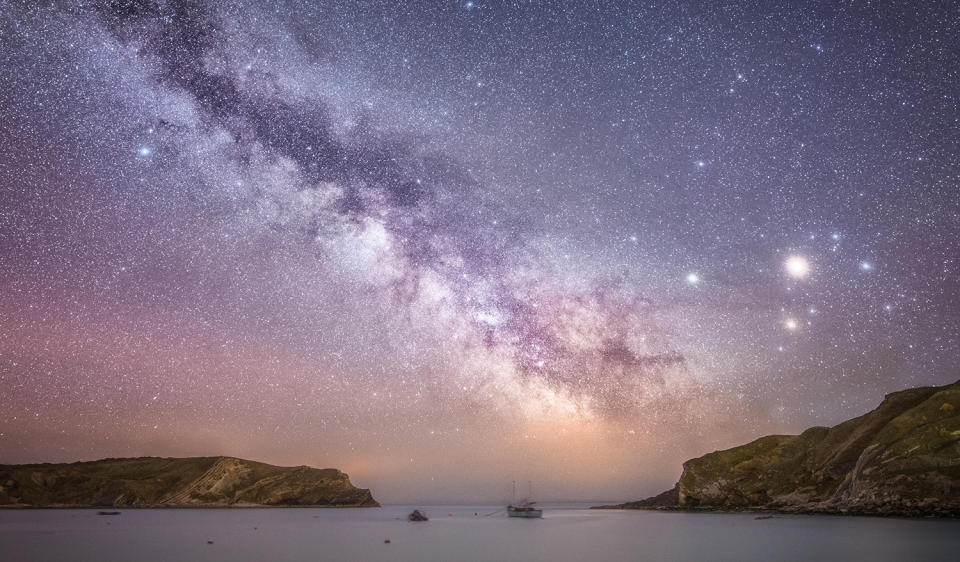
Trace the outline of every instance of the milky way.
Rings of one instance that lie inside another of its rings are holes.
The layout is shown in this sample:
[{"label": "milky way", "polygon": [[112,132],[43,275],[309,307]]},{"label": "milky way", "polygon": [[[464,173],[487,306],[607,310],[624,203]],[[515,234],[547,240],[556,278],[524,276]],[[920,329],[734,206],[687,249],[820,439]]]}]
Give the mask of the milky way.
[{"label": "milky way", "polygon": [[727,6],[670,1],[659,5],[469,2],[352,3],[126,2],[3,5],[0,88],[0,462],[59,461],[115,456],[228,454],[270,462],[338,466],[382,499],[499,499],[511,480],[535,479],[545,498],[630,499],[669,484],[683,459],[770,433],[833,424],[871,409],[887,391],[957,380],[960,327],[960,112],[958,102],[960,13],[952,6],[739,3]]}]

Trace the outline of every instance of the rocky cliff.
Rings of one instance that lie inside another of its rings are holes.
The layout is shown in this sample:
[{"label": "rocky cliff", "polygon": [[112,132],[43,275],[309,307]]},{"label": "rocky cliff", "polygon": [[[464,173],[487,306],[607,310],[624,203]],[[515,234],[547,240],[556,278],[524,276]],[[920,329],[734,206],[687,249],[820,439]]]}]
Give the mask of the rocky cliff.
[{"label": "rocky cliff", "polygon": [[682,475],[674,488],[652,498],[611,507],[646,509],[769,509],[788,512],[834,513],[916,516],[960,516],[960,386],[959,382],[947,386],[917,388],[889,394],[874,411],[832,427],[813,427],[798,435],[770,435],[745,445],[711,453],[684,463]]},{"label": "rocky cliff", "polygon": [[346,474],[335,469],[316,469],[305,466],[281,467],[230,457],[169,458],[142,457],[58,464],[0,465],[0,507],[213,507],[242,506],[299,506],[374,507],[379,505],[368,490],[354,487]]}]

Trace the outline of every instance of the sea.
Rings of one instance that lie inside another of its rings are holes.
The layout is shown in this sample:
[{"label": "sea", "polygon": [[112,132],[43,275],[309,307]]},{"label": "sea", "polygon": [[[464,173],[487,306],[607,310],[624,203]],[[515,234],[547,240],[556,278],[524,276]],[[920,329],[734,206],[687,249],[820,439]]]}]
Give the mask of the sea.
[{"label": "sea", "polygon": [[[864,517],[785,515],[763,518],[756,514],[687,513],[588,509],[588,504],[543,504],[543,519],[509,519],[498,505],[388,505],[381,508],[332,509],[290,508],[192,509],[121,509],[119,515],[99,515],[97,510],[0,510],[0,561],[252,561],[585,561],[589,560],[748,561],[891,561],[960,560],[960,520],[918,520]],[[405,516],[417,507],[431,518],[426,522],[408,522]]]}]

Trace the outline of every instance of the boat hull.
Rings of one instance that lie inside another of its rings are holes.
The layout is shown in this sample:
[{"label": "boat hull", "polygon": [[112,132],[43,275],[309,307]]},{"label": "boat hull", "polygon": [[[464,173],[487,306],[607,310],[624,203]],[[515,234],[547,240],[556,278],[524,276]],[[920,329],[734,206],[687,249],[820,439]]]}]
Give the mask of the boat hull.
[{"label": "boat hull", "polygon": [[527,518],[542,518],[542,509],[526,509],[522,510],[516,509],[508,509],[508,517]]}]

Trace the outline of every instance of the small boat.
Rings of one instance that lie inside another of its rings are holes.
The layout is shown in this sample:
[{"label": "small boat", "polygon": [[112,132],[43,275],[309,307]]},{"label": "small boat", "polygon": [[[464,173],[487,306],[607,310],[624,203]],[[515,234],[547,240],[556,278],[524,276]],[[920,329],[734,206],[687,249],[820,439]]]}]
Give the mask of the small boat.
[{"label": "small boat", "polygon": [[408,515],[408,521],[428,521],[428,518],[426,514],[418,510],[414,510],[413,512]]},{"label": "small boat", "polygon": [[509,517],[530,518],[542,518],[543,510],[535,506],[535,502],[526,501],[521,504],[522,505],[516,506],[511,505],[507,507],[507,513]]},{"label": "small boat", "polygon": [[121,513],[122,512],[116,511],[98,511],[98,515],[120,515]]},{"label": "small boat", "polygon": [[[536,507],[535,502],[530,499],[532,496],[532,483],[528,483],[530,490],[530,495],[525,499],[516,505],[512,504],[507,506],[507,511],[508,517],[529,518],[542,518],[543,509]],[[514,499],[516,496],[516,482],[513,483],[514,495]]]}]

